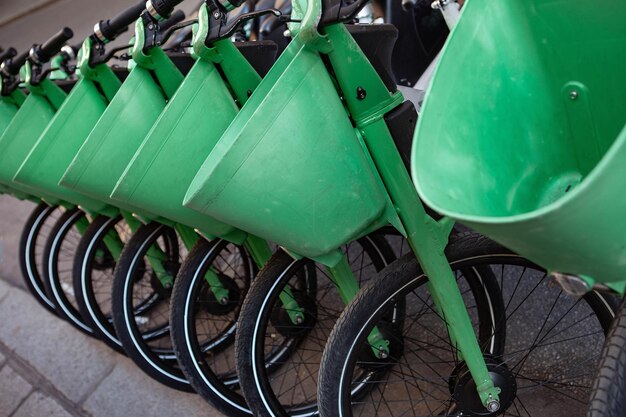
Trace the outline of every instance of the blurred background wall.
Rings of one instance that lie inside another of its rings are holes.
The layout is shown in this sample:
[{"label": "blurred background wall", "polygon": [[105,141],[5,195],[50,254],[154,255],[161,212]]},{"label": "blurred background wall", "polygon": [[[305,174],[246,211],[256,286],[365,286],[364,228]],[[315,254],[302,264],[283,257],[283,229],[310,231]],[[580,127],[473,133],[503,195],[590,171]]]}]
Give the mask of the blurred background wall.
[{"label": "blurred background wall", "polygon": [[[0,0],[0,47],[4,48],[13,47],[20,51],[31,46],[35,43],[41,43],[65,26],[69,27],[76,33],[71,43],[79,43],[90,34],[95,23],[100,20],[112,17],[126,8],[138,2],[138,0]],[[199,5],[199,0],[187,0],[180,7],[189,17]],[[119,39],[127,42],[130,31]]]}]

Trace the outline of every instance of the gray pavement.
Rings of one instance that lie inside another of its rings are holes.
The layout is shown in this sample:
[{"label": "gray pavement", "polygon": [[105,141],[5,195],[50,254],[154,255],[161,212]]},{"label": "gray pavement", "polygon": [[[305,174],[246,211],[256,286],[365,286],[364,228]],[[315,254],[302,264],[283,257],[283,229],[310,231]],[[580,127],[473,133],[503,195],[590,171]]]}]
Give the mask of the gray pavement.
[{"label": "gray pavement", "polygon": [[[19,267],[17,255],[20,234],[25,221],[34,207],[32,203],[19,201],[7,196],[0,196],[0,417],[75,417],[194,416],[217,417],[221,415],[196,395],[178,392],[161,385],[145,375],[128,359],[116,353],[97,340],[87,337],[63,321],[49,314],[26,292]],[[76,43],[89,34],[95,22],[101,19],[111,17],[137,1],[135,0],[0,0],[0,47],[12,46],[20,50],[36,42],[41,42],[65,25],[74,29]],[[189,15],[200,1],[188,0],[181,7]],[[121,42],[128,39],[129,34]]]},{"label": "gray pavement", "polygon": [[75,416],[113,417],[144,416],[194,416],[217,417],[221,416],[198,396],[172,390],[154,381],[145,375],[128,359],[106,347],[103,343],[82,334],[65,322],[53,316],[40,307],[27,292],[0,279],[0,380],[0,417]]}]

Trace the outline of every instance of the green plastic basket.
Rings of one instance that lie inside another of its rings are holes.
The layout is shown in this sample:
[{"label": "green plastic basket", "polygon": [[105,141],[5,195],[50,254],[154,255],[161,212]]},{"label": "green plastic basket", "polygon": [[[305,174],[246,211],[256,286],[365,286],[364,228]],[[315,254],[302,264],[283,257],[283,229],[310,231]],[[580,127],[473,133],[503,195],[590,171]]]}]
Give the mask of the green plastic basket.
[{"label": "green plastic basket", "polygon": [[412,169],[419,194],[429,206],[468,225],[551,270],[590,277],[606,283],[626,280],[626,235],[624,231],[626,208],[626,99],[626,3],[620,0],[610,0],[599,5],[588,0],[563,3],[546,0],[513,0],[507,1],[471,0],[464,8],[461,19],[450,38],[426,99],[414,142]]},{"label": "green plastic basket", "polygon": [[61,178],[74,157],[105,110],[108,104],[106,99],[100,92],[95,82],[87,79],[81,79],[74,87],[46,129],[28,155],[14,178],[14,182],[25,185],[39,193],[45,193],[79,206],[88,211],[103,213],[112,209],[101,201],[88,197],[58,185]]},{"label": "green plastic basket", "polygon": [[[18,105],[14,101],[8,97],[0,97],[0,137],[9,125],[11,121],[19,109]],[[0,184],[0,193],[11,193],[11,190],[8,186]],[[0,156],[0,164],[2,163],[2,159]]]},{"label": "green plastic basket", "polygon": [[250,233],[275,242],[300,255],[315,258],[330,252],[353,238],[381,217],[386,203],[381,185],[341,102],[334,85],[319,54],[303,45],[296,36],[218,142],[193,181],[185,198],[185,205]]},{"label": "green plastic basket", "polygon": [[[117,182],[149,131],[165,107],[167,99],[153,72],[141,66],[136,66],[130,73],[75,156],[61,180],[60,184],[75,191],[136,214],[147,220],[156,218],[153,214],[131,204],[113,200],[110,196]],[[182,80],[182,75],[167,56],[158,48],[150,52],[158,59],[159,71],[173,74],[172,79],[177,79],[179,84]]]},{"label": "green plastic basket", "polygon": [[[47,193],[41,193],[36,190],[24,185],[15,183],[13,179],[25,159],[41,135],[53,118],[57,109],[52,102],[59,105],[62,98],[65,94],[59,88],[49,81],[44,80],[45,86],[30,94],[28,96],[12,119],[0,138],[0,184],[7,186],[19,193],[21,198],[33,194],[43,198],[50,204],[59,204],[60,202],[55,196]],[[53,91],[53,100],[46,96],[44,90]]]},{"label": "green plastic basket", "polygon": [[0,97],[0,136],[9,125],[11,121],[16,114],[19,108],[13,101],[8,98]]},{"label": "green plastic basket", "polygon": [[233,232],[234,228],[188,208],[182,206],[184,195],[196,172],[239,110],[226,84],[214,64],[201,58],[195,64],[143,142],[118,182],[111,197],[126,204],[131,203],[167,219],[198,229],[207,235],[223,236]]}]

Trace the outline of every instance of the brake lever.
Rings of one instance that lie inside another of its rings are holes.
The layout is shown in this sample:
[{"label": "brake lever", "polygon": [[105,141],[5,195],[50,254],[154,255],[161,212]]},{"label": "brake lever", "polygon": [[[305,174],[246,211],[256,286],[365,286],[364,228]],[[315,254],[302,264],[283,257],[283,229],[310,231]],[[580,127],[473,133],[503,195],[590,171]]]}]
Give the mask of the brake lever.
[{"label": "brake lever", "polygon": [[212,42],[223,39],[231,38],[242,24],[251,19],[270,14],[275,16],[279,19],[284,16],[280,10],[271,8],[263,10],[249,12],[240,15],[228,25],[224,25],[226,19],[226,15],[222,13],[216,12],[211,13],[211,20],[215,23],[210,25],[210,30],[205,41],[207,45]]},{"label": "brake lever", "polygon": [[177,31],[185,28],[186,27],[191,26],[199,22],[195,19],[189,21],[180,23],[171,27],[161,34],[160,38],[158,41],[158,45],[162,45],[166,44],[173,34]]}]

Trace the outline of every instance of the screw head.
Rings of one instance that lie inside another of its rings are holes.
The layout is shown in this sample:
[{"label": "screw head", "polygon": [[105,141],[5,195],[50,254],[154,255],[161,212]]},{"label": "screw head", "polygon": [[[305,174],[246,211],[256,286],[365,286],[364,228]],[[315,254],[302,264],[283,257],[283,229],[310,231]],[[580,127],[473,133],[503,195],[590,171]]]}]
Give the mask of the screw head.
[{"label": "screw head", "polygon": [[499,401],[493,400],[489,400],[487,404],[487,410],[492,413],[496,412],[500,409],[500,405]]},{"label": "screw head", "polygon": [[222,297],[219,301],[219,302],[221,305],[225,305],[228,304],[228,298],[226,297]]},{"label": "screw head", "polygon": [[573,90],[570,93],[570,99],[572,100],[576,100],[578,98],[579,94],[577,91]]},{"label": "screw head", "polygon": [[219,19],[221,16],[220,12],[217,11],[213,13],[213,16],[215,19]]},{"label": "screw head", "polygon": [[299,314],[298,314],[295,319],[296,323],[296,324],[301,325],[304,321],[303,317]]},{"label": "screw head", "polygon": [[366,90],[361,87],[358,87],[356,92],[358,101],[359,100],[363,100],[366,98],[367,94]]},{"label": "screw head", "polygon": [[383,359],[387,359],[388,357],[388,353],[385,349],[383,345],[379,346],[379,350],[380,358]]}]

